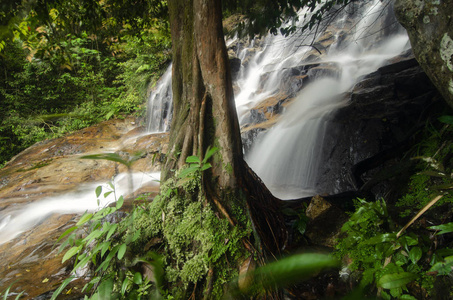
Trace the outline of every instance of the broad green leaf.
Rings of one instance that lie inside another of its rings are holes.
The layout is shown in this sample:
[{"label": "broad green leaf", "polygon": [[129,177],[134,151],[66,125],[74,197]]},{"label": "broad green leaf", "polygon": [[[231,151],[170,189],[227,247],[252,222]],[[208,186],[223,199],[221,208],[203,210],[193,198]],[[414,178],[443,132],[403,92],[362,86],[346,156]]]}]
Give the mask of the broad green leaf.
[{"label": "broad green leaf", "polygon": [[409,252],[409,257],[412,262],[412,263],[416,264],[421,258],[423,253],[421,248],[419,247],[413,247]]},{"label": "broad green leaf", "polygon": [[75,277],[76,276],[71,276],[63,281],[59,287],[55,291],[52,295],[51,299],[49,300],[54,300],[56,299],[58,295],[60,295],[63,290]]},{"label": "broad green leaf", "polygon": [[65,237],[78,228],[76,227],[72,227],[68,229],[57,239],[57,243],[58,242]]},{"label": "broad green leaf", "polygon": [[124,200],[123,196],[120,196],[116,203],[116,209],[119,209],[123,206]]},{"label": "broad green leaf", "polygon": [[69,259],[76,254],[81,250],[82,246],[74,246],[67,251],[63,257],[62,262],[62,263]]},{"label": "broad green leaf", "polygon": [[452,273],[453,261],[453,256],[448,256],[450,257],[445,257],[444,261],[438,262],[433,265],[429,271],[430,272],[437,272],[439,276],[440,275],[448,275]]},{"label": "broad green leaf", "polygon": [[85,213],[77,223],[76,226],[79,226],[87,222],[92,219],[93,215],[92,213]]},{"label": "broad green leaf", "polygon": [[122,244],[119,248],[117,255],[117,257],[120,261],[123,258],[125,253],[127,249],[127,245],[126,244]]},{"label": "broad green leaf", "polygon": [[106,300],[107,300],[111,299],[114,283],[112,278],[107,279],[109,280],[104,281],[99,285],[98,290],[99,295],[99,299]]},{"label": "broad green leaf", "polygon": [[443,224],[435,226],[428,227],[431,229],[434,230],[440,230],[437,234],[439,235],[448,233],[453,232],[453,223],[446,223],[448,224]]},{"label": "broad green leaf", "polygon": [[195,156],[190,156],[186,158],[186,163],[198,163],[199,165],[200,161],[199,157]]},{"label": "broad green leaf", "polygon": [[391,242],[396,241],[396,234],[394,233],[383,233],[385,234],[380,234],[365,241],[364,242],[365,245],[374,245],[383,243],[387,242]]},{"label": "broad green leaf", "polygon": [[102,186],[97,186],[95,190],[95,193],[97,198],[101,195],[102,191]]},{"label": "broad green leaf", "polygon": [[194,165],[182,170],[179,174],[178,177],[181,178],[185,178],[187,177],[198,170],[200,168],[196,165]]},{"label": "broad green leaf", "polygon": [[317,254],[315,253],[311,254],[305,253],[307,254],[296,254],[264,266],[259,268],[255,271],[260,278],[262,283],[265,288],[277,285],[278,286],[283,286],[307,279],[321,271],[323,269],[339,266],[339,262],[331,256],[322,254]]},{"label": "broad green leaf", "polygon": [[113,191],[109,191],[105,193],[104,194],[104,198],[107,198],[111,193],[112,195]]},{"label": "broad green leaf", "polygon": [[134,283],[138,285],[140,285],[142,282],[142,276],[140,272],[136,272],[134,275],[133,280]]},{"label": "broad green leaf", "polygon": [[213,166],[209,163],[204,163],[201,169],[201,171],[204,171],[212,167]]},{"label": "broad green leaf", "polygon": [[452,125],[453,123],[453,116],[445,115],[444,115],[440,117],[439,116],[438,120],[443,123]]},{"label": "broad green leaf", "polygon": [[379,280],[378,282],[378,286],[383,288],[386,289],[390,289],[402,287],[416,279],[418,276],[417,274],[406,272],[402,272],[400,273],[396,273],[383,275]]}]

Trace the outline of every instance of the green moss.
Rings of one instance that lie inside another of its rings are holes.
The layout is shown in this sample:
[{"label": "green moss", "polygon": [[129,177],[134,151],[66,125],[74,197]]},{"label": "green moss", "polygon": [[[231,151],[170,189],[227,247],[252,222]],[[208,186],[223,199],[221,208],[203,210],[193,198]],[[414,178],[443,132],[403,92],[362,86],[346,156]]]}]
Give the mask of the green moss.
[{"label": "green moss", "polygon": [[[162,239],[163,243],[156,246],[154,250],[162,254],[166,263],[165,270],[165,275],[170,287],[170,295],[183,295],[190,286],[206,279],[210,269],[215,270],[212,295],[215,299],[223,295],[225,283],[231,281],[237,274],[235,262],[241,257],[245,256],[241,239],[251,233],[251,227],[243,210],[239,205],[234,205],[233,213],[240,219],[239,223],[245,225],[232,228],[226,219],[218,217],[212,204],[200,195],[200,176],[183,181],[182,187],[177,185],[181,182],[171,179],[166,181],[161,188],[161,194],[150,204],[145,213],[135,218],[128,233],[132,234],[139,229],[141,234],[134,249],[143,249],[146,243],[156,237]],[[229,266],[225,258],[232,264]],[[238,201],[230,200],[234,203]]]}]

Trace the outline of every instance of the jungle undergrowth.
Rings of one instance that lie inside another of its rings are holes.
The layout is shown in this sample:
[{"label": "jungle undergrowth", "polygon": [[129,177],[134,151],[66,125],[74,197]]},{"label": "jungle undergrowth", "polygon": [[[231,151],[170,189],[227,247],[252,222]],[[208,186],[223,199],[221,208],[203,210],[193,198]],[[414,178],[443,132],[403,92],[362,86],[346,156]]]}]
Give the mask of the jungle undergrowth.
[{"label": "jungle undergrowth", "polygon": [[[446,288],[451,291],[451,278],[453,262],[453,241],[452,237],[453,227],[451,210],[453,199],[451,192],[453,188],[453,166],[452,162],[453,144],[453,118],[445,116],[439,119],[444,125],[435,131],[434,126],[427,126],[425,130],[425,139],[416,147],[417,152],[412,155],[412,159],[416,164],[415,173],[411,176],[405,193],[390,208],[384,199],[372,202],[357,198],[355,203],[356,209],[342,229],[343,234],[336,246],[336,255],[344,260],[346,270],[359,278],[359,287],[371,295],[374,294],[383,299],[428,299],[444,293]],[[409,222],[407,217],[413,217],[418,209],[420,213]],[[401,230],[404,222],[408,223]]]},{"label": "jungle undergrowth", "polygon": [[[220,217],[210,202],[200,193],[202,172],[212,167],[207,161],[217,150],[213,148],[208,150],[203,159],[193,156],[187,159],[188,166],[180,171],[175,178],[168,180],[162,184],[160,194],[150,203],[145,202],[137,203],[129,214],[120,211],[124,200],[120,196],[115,206],[105,207],[96,212],[84,214],[76,225],[63,233],[59,240],[66,238],[60,249],[70,246],[62,260],[73,259],[73,274],[89,265],[89,270],[86,275],[91,279],[82,290],[87,294],[86,299],[97,299],[103,295],[110,295],[110,299],[140,299],[144,297],[178,299],[186,297],[196,289],[197,283],[205,279],[212,282],[211,294],[213,298],[220,298],[225,292],[225,287],[238,276],[237,266],[233,263],[245,256],[241,240],[252,232],[250,222],[232,228],[227,219]],[[110,183],[110,190],[104,192],[100,186],[95,190],[98,200],[103,193],[105,197],[114,192],[114,186]],[[53,299],[62,292],[73,277],[69,277],[55,293]],[[80,238],[80,230],[86,230],[86,237]]]}]

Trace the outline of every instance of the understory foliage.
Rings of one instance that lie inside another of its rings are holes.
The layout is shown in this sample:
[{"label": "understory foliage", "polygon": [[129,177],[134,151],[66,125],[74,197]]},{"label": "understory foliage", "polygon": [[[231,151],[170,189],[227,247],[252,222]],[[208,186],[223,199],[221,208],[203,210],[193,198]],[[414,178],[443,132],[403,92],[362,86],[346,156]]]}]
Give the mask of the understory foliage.
[{"label": "understory foliage", "polygon": [[355,204],[356,210],[342,228],[343,234],[336,247],[336,255],[344,260],[347,270],[359,278],[359,286],[370,294],[374,294],[383,299],[430,299],[440,296],[448,298],[453,296],[451,288],[453,283],[451,279],[453,263],[453,216],[452,212],[453,200],[451,193],[453,186],[453,168],[452,160],[453,135],[453,118],[445,116],[439,119],[444,123],[439,130],[430,124],[426,126],[422,140],[411,152],[416,172],[410,177],[406,192],[394,203],[387,203],[382,199],[374,202],[358,199]]},{"label": "understory foliage", "polygon": [[[208,160],[218,149],[209,147],[203,159],[195,156],[188,156],[187,161],[188,165],[179,172],[175,178],[167,180],[161,187],[161,192],[151,202],[147,201],[147,195],[137,198],[131,211],[127,212],[121,211],[124,201],[123,196],[117,197],[114,186],[110,183],[108,188],[100,186],[96,189],[97,202],[113,193],[117,199],[116,203],[92,213],[85,213],[75,226],[63,233],[58,241],[65,240],[60,246],[60,251],[66,250],[62,261],[72,260],[73,264],[72,276],[66,279],[54,293],[52,300],[62,293],[68,293],[67,285],[77,276],[85,277],[87,282],[82,291],[86,295],[84,299],[182,299],[205,296],[211,299],[234,299],[247,295],[262,294],[266,291],[291,284],[309,278],[324,269],[338,266],[338,261],[329,255],[312,253],[293,255],[255,269],[255,256],[244,249],[242,240],[252,234],[252,227],[246,213],[242,207],[233,206],[233,212],[239,225],[232,226],[199,191],[203,172],[212,167]],[[203,282],[209,282],[203,291],[197,290],[197,285]],[[101,158],[120,162],[117,158],[105,156]],[[236,262],[244,262],[240,267]]]},{"label": "understory foliage", "polygon": [[167,66],[170,55],[170,40],[168,23],[154,19],[143,24],[139,34],[130,34],[129,25],[121,25],[115,33],[108,32],[116,21],[111,18],[105,21],[104,26],[98,29],[95,34],[77,27],[81,24],[72,24],[75,20],[65,18],[69,16],[55,8],[48,11],[48,23],[41,23],[33,11],[16,26],[14,37],[4,45],[0,53],[0,167],[14,155],[35,143],[45,139],[59,137],[66,133],[81,129],[101,121],[134,113],[141,115],[145,110],[144,104],[149,85],[157,80]]},{"label": "understory foliage", "polygon": [[[212,276],[212,297],[217,298],[224,294],[225,286],[238,275],[237,266],[231,266],[227,261],[237,261],[239,257],[245,256],[241,249],[242,238],[250,234],[252,228],[248,223],[232,228],[225,218],[220,218],[209,201],[200,195],[194,200],[187,194],[202,195],[195,192],[201,188],[201,178],[203,170],[210,168],[207,158],[214,153],[215,149],[211,149],[203,161],[194,156],[187,159],[192,165],[180,173],[179,177],[165,182],[161,189],[161,193],[150,203],[138,203],[130,213],[119,221],[118,216],[123,200],[121,196],[114,207],[106,207],[95,213],[86,213],[75,226],[63,234],[61,238],[67,237],[61,248],[71,245],[64,256],[63,261],[74,257],[74,271],[83,268],[89,263],[93,264],[90,282],[85,287],[84,292],[92,291],[90,299],[95,299],[105,293],[113,295],[111,299],[138,299],[152,295],[156,298],[166,297],[180,299],[191,294],[200,280]],[[78,238],[80,229],[87,229],[87,235],[83,238]],[[70,279],[56,291],[55,296],[62,291]],[[237,208],[237,215],[245,215],[241,208]],[[163,289],[163,281],[168,283],[169,289]],[[99,187],[96,192],[98,197],[103,193]],[[117,218],[118,223],[111,222],[112,217]]]}]

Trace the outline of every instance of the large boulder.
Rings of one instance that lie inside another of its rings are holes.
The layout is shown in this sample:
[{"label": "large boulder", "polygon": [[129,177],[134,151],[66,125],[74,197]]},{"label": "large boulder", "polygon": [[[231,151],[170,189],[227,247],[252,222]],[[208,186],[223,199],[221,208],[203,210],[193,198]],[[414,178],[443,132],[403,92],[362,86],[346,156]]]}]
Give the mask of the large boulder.
[{"label": "large boulder", "polygon": [[[387,65],[368,75],[358,82],[350,93],[344,95],[349,104],[337,110],[331,115],[324,139],[324,143],[322,151],[323,163],[320,170],[320,176],[317,190],[329,194],[334,194],[359,189],[374,176],[375,168],[396,157],[401,149],[410,145],[419,127],[425,124],[430,111],[434,111],[440,101],[437,91],[419,65],[408,52],[407,57],[401,56],[397,62]],[[372,191],[378,195],[380,191]]]},{"label": "large boulder", "polygon": [[453,106],[453,22],[452,18],[453,14],[453,2],[445,0],[396,0],[394,8],[399,21],[407,30],[415,56],[417,60],[428,76],[450,106]]}]

